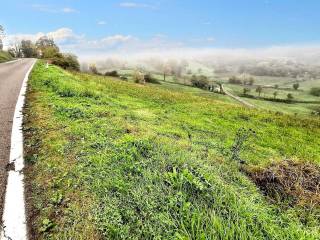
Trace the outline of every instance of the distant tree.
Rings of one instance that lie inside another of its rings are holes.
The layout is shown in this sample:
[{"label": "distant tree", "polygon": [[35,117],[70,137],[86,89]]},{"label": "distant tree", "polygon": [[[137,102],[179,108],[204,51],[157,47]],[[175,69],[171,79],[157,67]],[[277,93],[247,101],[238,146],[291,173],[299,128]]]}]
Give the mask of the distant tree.
[{"label": "distant tree", "polygon": [[278,92],[276,90],[273,94],[275,100],[278,94]]},{"label": "distant tree", "polygon": [[191,80],[192,86],[203,89],[208,89],[209,85],[209,81],[207,77],[203,75],[199,76],[193,75],[191,78]]},{"label": "distant tree", "polygon": [[133,78],[135,83],[145,84],[145,80],[144,75],[141,71],[136,70],[134,73]]},{"label": "distant tree", "polygon": [[310,91],[310,94],[314,96],[320,97],[320,87],[312,87]]},{"label": "distant tree", "polygon": [[107,72],[103,75],[108,76],[115,77],[119,77],[119,75],[117,71],[115,70]]},{"label": "distant tree", "polygon": [[154,78],[152,74],[148,73],[149,74],[145,74],[144,77],[145,82],[149,83],[153,83],[157,84],[161,83],[155,78]]},{"label": "distant tree", "polygon": [[299,86],[300,87],[299,83],[295,83],[294,85],[293,83],[293,88],[294,90],[298,90]]},{"label": "distant tree", "polygon": [[230,82],[228,83],[235,84],[242,84],[242,82],[239,78],[235,76],[231,76],[228,81]]},{"label": "distant tree", "polygon": [[247,94],[252,90],[249,88],[244,88],[243,90],[243,94],[245,95],[249,95]]},{"label": "distant tree", "polygon": [[250,77],[249,80],[249,85],[253,86],[252,85],[254,84],[255,80],[253,77]]},{"label": "distant tree", "polygon": [[89,71],[94,74],[97,74],[98,76],[99,72],[95,64],[91,64],[89,67]]},{"label": "distant tree", "polygon": [[21,43],[21,49],[22,53],[25,58],[30,58],[35,57],[37,56],[37,52],[35,46],[32,42],[33,41],[27,40],[22,40]]},{"label": "distant tree", "polygon": [[260,86],[259,85],[256,89],[256,91],[259,95],[260,98],[262,91],[263,93],[263,88]]},{"label": "distant tree", "polygon": [[278,89],[279,87],[278,83],[277,85],[276,83],[274,86],[275,89]]},{"label": "distant tree", "polygon": [[292,101],[294,98],[292,94],[290,93],[288,93],[287,98],[289,101]]}]

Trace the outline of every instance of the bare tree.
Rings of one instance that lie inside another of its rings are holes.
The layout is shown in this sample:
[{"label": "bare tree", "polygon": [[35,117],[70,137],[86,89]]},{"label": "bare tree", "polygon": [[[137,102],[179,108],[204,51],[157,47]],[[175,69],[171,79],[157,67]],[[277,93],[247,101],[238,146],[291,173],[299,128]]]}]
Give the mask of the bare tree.
[{"label": "bare tree", "polygon": [[9,50],[8,50],[10,54],[14,57],[19,58],[23,57],[22,46],[21,48],[21,43],[18,38],[13,39],[10,43]]},{"label": "bare tree", "polygon": [[1,24],[0,26],[0,51],[3,50],[3,38],[5,37],[5,33],[4,28]]}]

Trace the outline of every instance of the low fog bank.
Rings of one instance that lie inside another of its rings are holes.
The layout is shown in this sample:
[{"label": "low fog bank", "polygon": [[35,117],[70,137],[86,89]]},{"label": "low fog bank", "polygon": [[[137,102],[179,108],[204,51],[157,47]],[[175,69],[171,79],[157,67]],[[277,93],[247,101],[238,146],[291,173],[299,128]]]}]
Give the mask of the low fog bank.
[{"label": "low fog bank", "polygon": [[138,68],[150,71],[162,72],[169,67],[173,65],[178,65],[184,68],[194,63],[199,64],[218,72],[246,72],[255,75],[296,76],[306,73],[314,74],[315,77],[320,76],[320,46],[273,46],[275,47],[251,49],[215,49],[211,48],[203,49],[181,48],[143,51],[139,52],[128,52],[124,51],[116,53],[99,53],[80,57],[82,68],[85,72],[91,64],[95,64],[99,70],[104,71],[120,69],[127,69]]}]

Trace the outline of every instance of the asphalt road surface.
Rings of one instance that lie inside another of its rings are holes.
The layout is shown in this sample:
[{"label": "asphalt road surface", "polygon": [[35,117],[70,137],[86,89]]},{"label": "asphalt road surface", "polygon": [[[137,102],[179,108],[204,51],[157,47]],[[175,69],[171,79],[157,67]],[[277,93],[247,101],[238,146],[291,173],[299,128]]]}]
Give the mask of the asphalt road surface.
[{"label": "asphalt road surface", "polygon": [[11,133],[14,114],[16,104],[20,91],[25,76],[35,60],[31,59],[23,59],[14,62],[4,63],[0,64],[0,217],[2,217],[4,200],[5,198],[5,192],[7,181],[7,165],[9,160],[10,154]]}]

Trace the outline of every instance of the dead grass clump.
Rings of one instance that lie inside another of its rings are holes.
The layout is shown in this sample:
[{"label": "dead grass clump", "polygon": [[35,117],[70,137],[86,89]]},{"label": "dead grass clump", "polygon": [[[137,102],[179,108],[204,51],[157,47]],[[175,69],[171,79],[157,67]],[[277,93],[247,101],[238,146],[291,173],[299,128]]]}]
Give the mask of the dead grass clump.
[{"label": "dead grass clump", "polygon": [[286,160],[281,162],[272,164],[268,167],[263,169],[261,168],[257,169],[257,168],[246,169],[247,173],[250,177],[263,192],[265,194],[273,201],[277,203],[289,204],[289,206],[300,205],[300,206],[311,207],[320,206],[320,167],[314,164],[289,160]]}]

